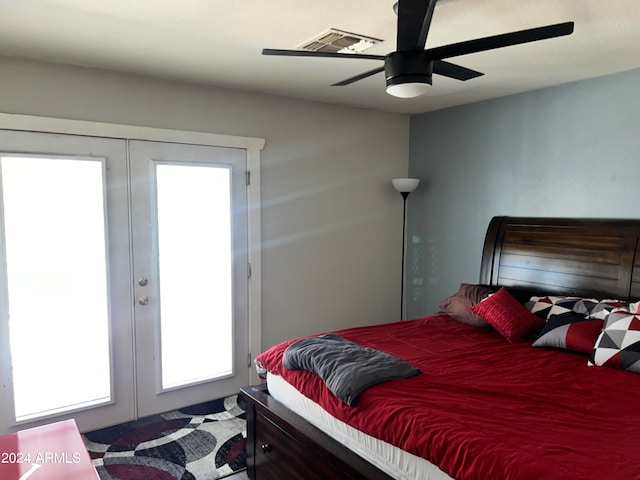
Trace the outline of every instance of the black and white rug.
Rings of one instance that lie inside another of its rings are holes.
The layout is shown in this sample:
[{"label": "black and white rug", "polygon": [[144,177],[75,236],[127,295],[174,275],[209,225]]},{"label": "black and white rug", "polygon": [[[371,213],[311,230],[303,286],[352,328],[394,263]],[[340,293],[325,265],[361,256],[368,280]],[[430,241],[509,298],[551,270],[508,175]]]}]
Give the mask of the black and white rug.
[{"label": "black and white rug", "polygon": [[101,480],[207,480],[221,478],[246,468],[246,456],[245,443],[246,433],[245,406],[241,396],[236,395],[216,400],[112,427],[85,433],[83,439]]}]

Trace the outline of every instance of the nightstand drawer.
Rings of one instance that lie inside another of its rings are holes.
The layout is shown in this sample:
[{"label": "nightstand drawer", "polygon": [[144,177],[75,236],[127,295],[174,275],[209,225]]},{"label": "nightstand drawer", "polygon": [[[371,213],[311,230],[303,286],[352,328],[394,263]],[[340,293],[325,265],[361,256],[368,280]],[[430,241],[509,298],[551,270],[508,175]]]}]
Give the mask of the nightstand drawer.
[{"label": "nightstand drawer", "polygon": [[256,418],[256,434],[255,463],[257,475],[257,480],[289,480],[333,479],[346,480],[361,477],[353,472],[350,466],[336,462],[336,459],[313,443],[309,442],[303,437],[295,437],[289,434],[272,419],[257,411]]},{"label": "nightstand drawer", "polygon": [[393,480],[393,479],[338,442],[315,427],[270,397],[265,386],[249,386],[240,390],[247,402],[247,475],[252,480]]},{"label": "nightstand drawer", "polygon": [[313,468],[309,464],[309,456],[300,440],[289,435],[269,419],[259,413],[256,416],[256,447],[255,460],[257,475],[260,480],[282,479],[286,478],[295,479],[308,479],[313,473]]}]

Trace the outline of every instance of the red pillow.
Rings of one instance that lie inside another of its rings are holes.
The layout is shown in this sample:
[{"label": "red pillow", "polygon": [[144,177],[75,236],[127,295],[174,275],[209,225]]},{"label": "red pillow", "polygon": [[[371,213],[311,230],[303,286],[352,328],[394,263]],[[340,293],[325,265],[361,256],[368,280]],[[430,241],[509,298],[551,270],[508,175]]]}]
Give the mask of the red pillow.
[{"label": "red pillow", "polygon": [[540,331],[544,326],[545,322],[530,311],[513,297],[505,287],[501,287],[496,293],[472,307],[471,310],[483,318],[505,338],[510,342],[518,342],[524,340]]}]

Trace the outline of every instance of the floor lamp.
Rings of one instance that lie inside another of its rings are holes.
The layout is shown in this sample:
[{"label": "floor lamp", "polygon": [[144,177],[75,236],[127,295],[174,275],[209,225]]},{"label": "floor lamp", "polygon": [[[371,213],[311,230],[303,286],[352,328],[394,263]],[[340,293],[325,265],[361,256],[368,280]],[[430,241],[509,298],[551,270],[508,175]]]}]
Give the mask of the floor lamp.
[{"label": "floor lamp", "polygon": [[416,189],[419,183],[419,179],[411,178],[397,178],[392,180],[392,184],[396,191],[397,191],[403,196],[403,211],[402,234],[402,252],[401,275],[401,295],[400,320],[404,320],[404,283],[405,279],[404,270],[405,263],[406,225],[406,201],[410,193]]}]

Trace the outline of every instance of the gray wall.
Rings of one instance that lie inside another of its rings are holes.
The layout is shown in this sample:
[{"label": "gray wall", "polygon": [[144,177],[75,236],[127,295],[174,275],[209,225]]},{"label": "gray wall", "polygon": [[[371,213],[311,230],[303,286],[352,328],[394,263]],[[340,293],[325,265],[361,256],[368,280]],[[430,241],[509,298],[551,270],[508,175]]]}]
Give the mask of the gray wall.
[{"label": "gray wall", "polygon": [[310,333],[398,319],[402,204],[400,196],[391,187],[390,178],[407,175],[408,162],[409,117],[293,100],[265,95],[191,85],[97,70],[62,66],[0,57],[0,112],[266,138],[266,146],[262,153],[262,289],[263,348],[268,347],[282,340]]},{"label": "gray wall", "polygon": [[461,282],[476,283],[478,279],[483,238],[490,219],[495,215],[640,218],[640,94],[640,69],[629,72],[411,117],[409,175],[422,179],[422,186],[408,198],[409,235],[414,240],[409,251],[408,316],[420,316],[437,311],[438,301],[455,292]]}]

